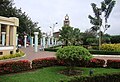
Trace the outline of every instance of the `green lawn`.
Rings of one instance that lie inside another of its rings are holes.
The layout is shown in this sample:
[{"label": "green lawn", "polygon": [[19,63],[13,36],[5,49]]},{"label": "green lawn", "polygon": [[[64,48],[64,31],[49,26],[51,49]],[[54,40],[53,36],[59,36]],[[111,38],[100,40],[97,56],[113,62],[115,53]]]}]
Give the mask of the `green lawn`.
[{"label": "green lawn", "polygon": [[[1,75],[0,78],[0,82],[59,82],[60,79],[66,79],[70,77],[57,73],[60,72],[58,71],[65,69],[65,67],[58,66],[60,67],[49,67],[41,69],[37,69],[37,70],[31,72],[19,73],[15,74]],[[89,75],[89,70],[92,69],[94,70],[94,74],[110,73],[115,72],[120,72],[120,69],[113,69],[99,68],[78,68],[76,69],[80,69],[84,71],[83,74],[83,75],[87,75],[85,76]]]}]

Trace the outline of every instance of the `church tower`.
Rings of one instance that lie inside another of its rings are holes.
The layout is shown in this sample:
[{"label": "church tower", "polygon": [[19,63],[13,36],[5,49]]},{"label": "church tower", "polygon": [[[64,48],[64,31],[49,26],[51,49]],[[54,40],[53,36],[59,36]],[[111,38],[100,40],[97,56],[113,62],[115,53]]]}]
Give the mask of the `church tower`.
[{"label": "church tower", "polygon": [[64,26],[70,26],[70,23],[68,14],[66,14],[64,22]]}]

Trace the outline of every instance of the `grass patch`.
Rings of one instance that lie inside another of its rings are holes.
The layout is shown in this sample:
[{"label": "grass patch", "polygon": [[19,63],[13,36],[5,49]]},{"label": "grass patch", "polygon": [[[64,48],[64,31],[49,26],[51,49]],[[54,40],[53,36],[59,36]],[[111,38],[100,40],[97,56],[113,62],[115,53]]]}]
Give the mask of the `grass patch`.
[{"label": "grass patch", "polygon": [[[58,82],[62,79],[68,79],[72,77],[73,76],[69,77],[59,73],[60,71],[66,69],[65,67],[60,66],[56,67],[58,66],[54,67],[49,67],[41,69],[38,69],[34,71],[30,72],[20,73],[12,74],[4,75],[0,76],[0,82]],[[102,68],[84,68],[76,67],[76,69],[79,69],[84,71],[83,74],[83,76],[87,76],[89,75],[89,71],[90,69],[94,70],[94,75],[107,73],[107,74],[111,73],[115,73],[116,71],[116,73],[120,72],[120,69],[116,69]]]},{"label": "grass patch", "polygon": [[0,56],[0,60],[9,59],[17,57],[23,57],[21,56],[25,55],[22,51],[18,51],[20,52],[16,52],[15,54],[12,54]]}]

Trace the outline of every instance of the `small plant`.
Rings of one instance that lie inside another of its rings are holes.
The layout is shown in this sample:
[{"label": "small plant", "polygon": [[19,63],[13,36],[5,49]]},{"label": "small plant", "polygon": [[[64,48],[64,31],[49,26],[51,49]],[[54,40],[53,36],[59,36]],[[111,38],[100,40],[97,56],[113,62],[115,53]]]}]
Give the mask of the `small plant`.
[{"label": "small plant", "polygon": [[20,52],[16,52],[15,54],[12,54],[0,56],[0,60],[8,59],[12,58],[19,57],[23,56],[24,54],[22,51],[18,51]]},{"label": "small plant", "polygon": [[69,71],[68,72],[69,74],[73,72],[70,71],[73,70],[74,66],[80,62],[80,60],[86,60],[86,61],[91,59],[92,57],[92,56],[87,49],[84,48],[79,46],[69,46],[61,48],[57,51],[56,56],[58,60],[58,61],[62,61],[63,62],[64,60],[65,65],[66,63],[67,68]]}]

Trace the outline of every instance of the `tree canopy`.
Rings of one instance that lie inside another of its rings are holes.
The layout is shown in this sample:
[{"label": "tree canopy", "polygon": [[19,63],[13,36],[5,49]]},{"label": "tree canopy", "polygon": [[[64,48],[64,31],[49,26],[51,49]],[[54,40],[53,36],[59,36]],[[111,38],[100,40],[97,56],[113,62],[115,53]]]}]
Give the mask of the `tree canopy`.
[{"label": "tree canopy", "polygon": [[81,38],[80,34],[80,30],[78,28],[74,28],[69,26],[63,26],[61,31],[60,29],[60,39],[64,44],[65,45],[76,45],[80,44]]}]

